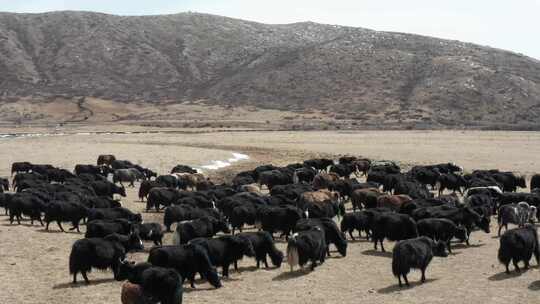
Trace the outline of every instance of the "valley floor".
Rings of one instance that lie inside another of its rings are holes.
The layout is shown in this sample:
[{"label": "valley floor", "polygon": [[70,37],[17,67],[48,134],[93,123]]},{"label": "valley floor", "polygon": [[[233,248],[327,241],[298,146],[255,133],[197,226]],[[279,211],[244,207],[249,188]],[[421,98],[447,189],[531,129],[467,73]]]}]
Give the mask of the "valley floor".
[{"label": "valley floor", "polygon": [[[330,131],[326,132],[254,132],[72,135],[7,139],[0,139],[0,176],[8,176],[11,162],[24,160],[36,163],[48,163],[71,170],[78,163],[94,163],[98,154],[115,154],[118,158],[131,160],[166,174],[176,163],[200,166],[215,160],[227,160],[233,151],[249,155],[249,160],[232,163],[230,167],[206,172],[215,180],[226,179],[234,173],[264,163],[282,165],[321,155],[353,154],[378,159],[391,159],[399,161],[406,166],[417,163],[456,162],[467,170],[495,168],[529,174],[540,171],[540,132],[422,131],[391,131],[341,132]],[[537,266],[522,275],[506,275],[497,260],[498,239],[496,235],[496,222],[492,220],[492,233],[473,232],[471,247],[455,245],[454,254],[445,259],[435,258],[427,271],[427,284],[400,289],[391,272],[391,254],[373,250],[373,245],[363,240],[350,243],[347,257],[341,259],[336,252],[313,272],[290,272],[285,264],[279,269],[254,269],[254,260],[244,259],[240,264],[240,272],[232,272],[230,279],[223,282],[224,288],[215,290],[205,283],[199,283],[196,291],[185,285],[184,303],[311,303],[483,303],[537,303],[540,296],[540,272]],[[112,280],[112,273],[95,271],[89,275],[92,285],[72,285],[68,269],[68,258],[72,243],[83,235],[75,233],[61,233],[55,225],[51,225],[52,231],[46,233],[42,227],[25,222],[19,226],[10,224],[2,209],[0,219],[0,303],[120,303],[120,283]],[[122,200],[123,206],[142,213],[145,221],[162,221],[162,213],[143,213],[144,204],[138,201],[135,188],[128,188],[128,196]],[[141,261],[146,260],[147,252],[129,254],[130,259]],[[416,271],[408,278],[416,283],[421,275]],[[284,240],[278,242],[278,248],[285,250]],[[164,243],[171,243],[171,235],[167,234]],[[385,247],[390,250],[393,244],[389,244]]]}]

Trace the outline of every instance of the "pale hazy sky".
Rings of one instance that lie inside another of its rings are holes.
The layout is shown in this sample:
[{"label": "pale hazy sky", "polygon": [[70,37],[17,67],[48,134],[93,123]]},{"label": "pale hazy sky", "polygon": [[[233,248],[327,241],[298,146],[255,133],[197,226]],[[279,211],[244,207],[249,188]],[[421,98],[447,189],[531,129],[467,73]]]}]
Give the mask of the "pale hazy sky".
[{"label": "pale hazy sky", "polygon": [[73,0],[0,0],[0,11],[19,12],[41,12],[63,10],[82,10],[124,15],[168,14],[189,11],[214,14],[267,23],[288,23],[306,21],[362,27],[378,30],[406,32],[464,41],[510,50],[540,59],[540,0],[324,0],[272,0],[268,1],[256,0],[187,0],[183,1],[161,0],[95,0],[91,1]]}]

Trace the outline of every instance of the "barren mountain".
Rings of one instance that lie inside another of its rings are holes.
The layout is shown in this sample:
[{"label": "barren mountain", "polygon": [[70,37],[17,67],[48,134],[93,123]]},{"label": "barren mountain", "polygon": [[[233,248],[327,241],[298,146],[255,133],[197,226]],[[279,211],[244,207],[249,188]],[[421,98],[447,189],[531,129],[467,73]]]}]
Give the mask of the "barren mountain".
[{"label": "barren mountain", "polygon": [[243,106],[329,115],[337,120],[354,121],[354,125],[404,125],[442,127],[468,126],[479,127],[500,125],[525,126],[540,125],[540,61],[515,53],[472,44],[415,35],[313,23],[309,22],[284,25],[269,25],[210,15],[191,13],[155,16],[128,17],[86,12],[55,12],[40,14],[22,14],[0,13],[0,102],[4,107],[22,102],[46,103],[59,98],[70,100],[82,111],[92,116],[92,111],[83,107],[84,97],[132,104],[173,105],[188,101],[197,101],[229,107]]}]

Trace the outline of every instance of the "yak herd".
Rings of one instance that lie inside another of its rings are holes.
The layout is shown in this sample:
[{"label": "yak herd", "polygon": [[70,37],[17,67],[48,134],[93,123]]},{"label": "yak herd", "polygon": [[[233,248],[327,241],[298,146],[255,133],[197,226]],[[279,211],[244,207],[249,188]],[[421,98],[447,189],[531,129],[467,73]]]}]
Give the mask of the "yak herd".
[{"label": "yak herd", "polygon": [[[453,163],[417,166],[405,171],[392,161],[373,161],[350,156],[333,159],[312,159],[284,166],[264,165],[239,173],[228,184],[216,184],[195,169],[185,165],[176,165],[168,174],[160,175],[151,170],[110,155],[100,155],[96,165],[77,164],[73,172],[53,166],[26,162],[12,163],[13,179],[0,179],[0,207],[4,208],[11,224],[19,224],[23,216],[50,229],[49,224],[54,221],[63,232],[62,223],[71,223],[69,230],[78,231],[82,222],[86,227],[85,236],[73,244],[69,258],[69,271],[75,284],[79,273],[88,284],[88,273],[93,269],[112,269],[115,280],[124,281],[120,297],[123,303],[182,303],[183,281],[188,280],[194,289],[196,274],[216,288],[222,287],[221,278],[229,276],[230,266],[237,270],[237,262],[245,256],[254,258],[257,266],[269,267],[268,256],[273,267],[280,267],[285,260],[292,271],[307,264],[312,271],[330,255],[331,244],[343,258],[347,255],[348,239],[363,238],[372,241],[375,250],[385,251],[384,240],[398,241],[393,248],[392,271],[402,287],[402,279],[409,286],[407,275],[411,269],[419,269],[424,283],[426,269],[434,256],[443,257],[452,252],[452,242],[463,242],[468,245],[474,231],[490,232],[490,220],[496,217],[501,235],[498,258],[508,272],[510,262],[520,272],[519,261],[527,268],[533,255],[539,260],[539,244],[534,222],[539,218],[540,192],[540,175],[534,175],[530,182],[530,192],[516,191],[527,186],[523,176],[497,170],[476,170],[466,174]],[[140,181],[138,194],[141,201],[146,200],[145,211],[163,213],[163,223],[143,222],[141,214],[123,207],[114,195],[126,197],[125,185],[134,187],[136,181]],[[143,250],[143,240],[154,242],[146,263],[136,263],[126,260],[126,252]],[[285,253],[277,249],[274,242],[276,238],[286,238],[287,248]],[[162,240],[165,233],[173,233],[173,243],[164,245]],[[518,228],[508,229],[508,224],[515,224]],[[220,277],[216,267],[222,268]]]}]

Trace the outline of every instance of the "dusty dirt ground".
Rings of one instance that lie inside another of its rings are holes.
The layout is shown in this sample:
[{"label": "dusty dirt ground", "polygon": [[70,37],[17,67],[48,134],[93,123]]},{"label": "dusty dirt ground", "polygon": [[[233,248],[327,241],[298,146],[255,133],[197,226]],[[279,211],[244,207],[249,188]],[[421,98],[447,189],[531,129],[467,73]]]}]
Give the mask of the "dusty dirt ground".
[{"label": "dusty dirt ground", "polygon": [[[529,174],[540,171],[540,133],[528,132],[470,132],[442,131],[424,132],[370,131],[366,132],[251,132],[182,134],[78,135],[0,140],[0,176],[9,175],[10,162],[24,160],[36,163],[48,163],[70,169],[77,163],[93,163],[99,153],[114,153],[120,158],[129,159],[164,173],[177,163],[196,165],[206,164],[211,160],[223,160],[229,158],[232,151],[248,154],[251,159],[217,171],[207,171],[215,180],[260,163],[284,164],[319,155],[355,154],[374,158],[399,160],[405,164],[455,161],[469,170],[476,168],[497,168]],[[428,283],[417,285],[420,274],[415,272],[409,276],[414,287],[400,289],[391,273],[391,255],[373,251],[373,245],[363,240],[350,243],[347,257],[339,258],[336,253],[313,272],[290,272],[285,264],[279,269],[255,269],[253,259],[243,259],[240,272],[232,272],[231,279],[223,281],[224,288],[216,290],[201,282],[195,291],[185,285],[184,303],[465,303],[537,303],[540,298],[540,273],[537,265],[522,275],[506,275],[496,256],[498,241],[492,228],[492,233],[474,232],[472,238],[472,246],[455,245],[454,255],[444,258],[435,258],[427,271]],[[67,266],[72,243],[83,235],[75,233],[62,233],[52,224],[52,232],[46,232],[39,225],[10,225],[5,216],[0,215],[0,303],[120,303],[120,283],[112,280],[112,273],[95,271],[90,274],[91,285],[72,285]],[[125,207],[142,212],[144,204],[137,201],[136,188],[128,190],[128,197],[122,200]],[[143,213],[144,220],[161,222],[162,213]],[[141,261],[146,260],[147,252],[129,254],[129,258]],[[277,247],[284,249],[285,243],[281,240]],[[170,243],[171,234],[165,237],[165,243]],[[393,244],[385,242],[388,251]]]}]

